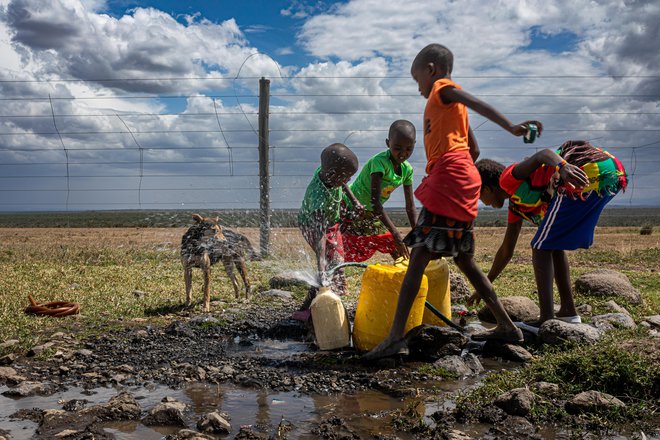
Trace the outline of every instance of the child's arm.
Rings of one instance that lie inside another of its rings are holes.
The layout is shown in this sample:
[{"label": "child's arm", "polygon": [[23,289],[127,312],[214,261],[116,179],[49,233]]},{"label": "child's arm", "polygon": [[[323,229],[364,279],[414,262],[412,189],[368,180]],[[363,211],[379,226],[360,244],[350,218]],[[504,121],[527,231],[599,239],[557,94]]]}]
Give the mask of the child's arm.
[{"label": "child's arm", "polygon": [[[487,275],[489,280],[492,282],[501,274],[512,258],[522,227],[522,218],[520,220],[514,223],[508,223],[503,241],[498,250],[495,256],[490,270]],[[467,303],[469,306],[478,305],[481,299],[476,292],[468,299]]]},{"label": "child's arm", "polygon": [[320,274],[324,274],[326,269],[327,261],[326,262],[327,236],[327,232],[328,226],[327,221],[322,211],[316,211],[312,214],[313,222],[312,227],[314,231],[315,239],[319,240],[315,249],[317,268]]},{"label": "child's arm", "polygon": [[486,102],[482,101],[463,90],[452,87],[443,87],[440,92],[441,99],[445,104],[455,102],[459,102],[495,123],[499,125],[507,131],[516,136],[522,136],[526,134],[528,130],[528,125],[531,123],[536,125],[538,129],[538,136],[540,137],[543,129],[542,122],[534,120],[526,121],[522,123],[514,125],[502,114]]},{"label": "child's arm", "polygon": [[344,184],[343,189],[346,194],[349,198],[353,207],[353,210],[358,216],[363,214],[364,210],[364,206],[359,202],[350,189],[351,188],[347,185],[349,184]]},{"label": "child's arm", "polygon": [[480,154],[480,150],[475,136],[474,135],[472,130],[471,127],[468,127],[468,141],[469,151],[473,162],[476,162]]},{"label": "child's arm", "polygon": [[409,259],[409,252],[403,241],[403,240],[398,230],[384,210],[380,200],[383,173],[371,173],[371,199],[373,211],[388,229],[394,238],[399,256],[403,256]]},{"label": "child's arm", "polygon": [[411,228],[415,228],[417,217],[416,209],[413,196],[413,189],[412,185],[404,185],[403,187],[404,191],[406,212]]},{"label": "child's arm", "polygon": [[523,180],[527,178],[537,169],[543,165],[551,167],[559,167],[559,174],[563,181],[577,188],[586,187],[589,183],[586,173],[578,167],[568,163],[560,156],[550,149],[544,149],[527,158],[513,167],[512,176],[519,180]]}]

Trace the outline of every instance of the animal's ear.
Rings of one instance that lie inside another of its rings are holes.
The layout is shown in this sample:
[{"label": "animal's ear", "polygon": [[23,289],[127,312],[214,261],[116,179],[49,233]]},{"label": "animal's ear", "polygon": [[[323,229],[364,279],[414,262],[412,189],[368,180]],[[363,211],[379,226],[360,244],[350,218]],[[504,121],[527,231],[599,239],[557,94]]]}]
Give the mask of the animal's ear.
[{"label": "animal's ear", "polygon": [[203,217],[196,213],[192,215],[193,221],[194,219],[197,223],[201,223],[203,221]]},{"label": "animal's ear", "polygon": [[216,216],[215,221],[215,223],[219,223],[219,218],[220,217]]}]

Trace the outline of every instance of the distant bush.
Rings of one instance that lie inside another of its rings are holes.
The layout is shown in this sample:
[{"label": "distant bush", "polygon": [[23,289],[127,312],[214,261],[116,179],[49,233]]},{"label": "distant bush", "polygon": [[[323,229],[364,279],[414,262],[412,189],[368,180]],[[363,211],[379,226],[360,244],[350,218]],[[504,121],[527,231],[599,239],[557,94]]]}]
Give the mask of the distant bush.
[{"label": "distant bush", "polygon": [[651,224],[644,224],[640,229],[640,235],[652,235],[653,231],[653,225]]}]

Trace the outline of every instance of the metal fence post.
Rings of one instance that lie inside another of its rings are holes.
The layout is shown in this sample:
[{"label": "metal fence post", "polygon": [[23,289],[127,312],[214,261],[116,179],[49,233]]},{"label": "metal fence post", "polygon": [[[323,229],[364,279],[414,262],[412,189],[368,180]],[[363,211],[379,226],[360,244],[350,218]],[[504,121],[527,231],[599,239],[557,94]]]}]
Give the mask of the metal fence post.
[{"label": "metal fence post", "polygon": [[270,225],[270,217],[269,169],[269,98],[270,80],[263,77],[259,80],[259,165],[260,187],[260,249],[262,257],[268,256]]}]

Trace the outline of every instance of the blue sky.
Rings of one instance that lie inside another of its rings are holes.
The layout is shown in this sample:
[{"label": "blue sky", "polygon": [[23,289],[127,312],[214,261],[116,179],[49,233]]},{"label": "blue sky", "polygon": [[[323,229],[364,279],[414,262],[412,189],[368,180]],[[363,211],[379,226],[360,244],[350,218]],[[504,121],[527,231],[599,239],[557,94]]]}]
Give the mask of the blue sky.
[{"label": "blue sky", "polygon": [[[396,119],[408,119],[420,128],[424,102],[409,74],[410,62],[423,46],[436,41],[450,47],[455,54],[454,79],[467,90],[494,106],[515,123],[533,118],[542,120],[547,130],[535,144],[527,145],[476,114],[469,115],[484,156],[508,163],[571,139],[587,139],[619,156],[631,175],[630,191],[616,197],[613,205],[660,205],[657,188],[660,183],[660,49],[657,36],[660,8],[657,2],[523,0],[486,8],[480,0],[422,0],[405,4],[392,0],[308,1],[222,1],[0,0],[0,98],[0,210],[156,209],[258,208],[257,142],[258,77],[271,79],[270,149],[274,208],[297,208],[323,147],[344,140],[362,162],[383,149],[388,126]],[[425,159],[421,137],[412,159],[416,183],[422,179]],[[402,206],[401,190],[391,198],[390,206]]]}]

